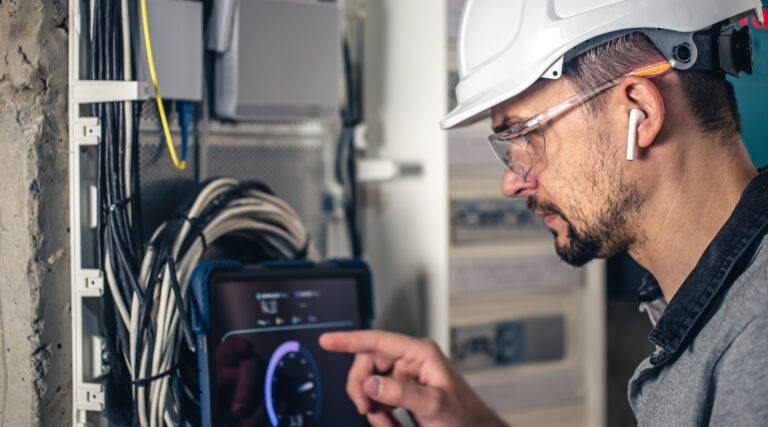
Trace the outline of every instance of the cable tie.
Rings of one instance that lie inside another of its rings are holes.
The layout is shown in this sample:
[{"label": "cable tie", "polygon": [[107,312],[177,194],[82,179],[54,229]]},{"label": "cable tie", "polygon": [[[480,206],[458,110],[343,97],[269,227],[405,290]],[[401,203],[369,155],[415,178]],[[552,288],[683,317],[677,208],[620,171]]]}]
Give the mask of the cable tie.
[{"label": "cable tie", "polygon": [[183,302],[183,295],[182,295],[176,272],[175,264],[172,256],[168,255],[166,260],[171,278],[171,289],[176,294],[175,303],[178,312],[179,312],[181,319],[181,327],[185,340],[190,351],[195,352],[195,342],[192,336],[191,327],[189,323],[189,317]]},{"label": "cable tie", "polygon": [[307,256],[309,248],[311,241],[311,239],[309,235],[307,235],[306,240],[304,244],[300,250],[295,253],[295,259],[305,259]]},{"label": "cable tie", "polygon": [[176,214],[180,219],[184,219],[185,221],[189,222],[191,228],[194,234],[195,234],[200,238],[203,248],[204,252],[207,248],[207,242],[203,233],[203,227],[200,225],[199,218],[190,218],[185,215],[181,213]]},{"label": "cable tie", "polygon": [[346,118],[342,120],[342,122],[343,126],[348,129],[353,129],[362,123],[359,119],[354,119]]},{"label": "cable tie", "polygon": [[144,387],[148,386],[153,382],[160,379],[173,374],[178,368],[178,364],[174,364],[167,370],[151,377],[133,380],[129,383],[140,387]]},{"label": "cable tie", "polygon": [[110,205],[109,206],[108,208],[109,212],[113,212],[117,210],[119,208],[124,208],[128,203],[132,201],[132,197],[128,197],[116,201]]}]

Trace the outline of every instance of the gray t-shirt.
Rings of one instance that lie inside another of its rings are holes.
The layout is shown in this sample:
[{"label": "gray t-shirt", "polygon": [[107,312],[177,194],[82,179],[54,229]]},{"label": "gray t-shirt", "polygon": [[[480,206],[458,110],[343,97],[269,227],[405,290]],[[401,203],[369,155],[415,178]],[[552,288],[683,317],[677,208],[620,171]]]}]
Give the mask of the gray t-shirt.
[{"label": "gray t-shirt", "polygon": [[628,398],[640,426],[768,426],[768,238],[765,231],[768,223],[768,175],[761,173],[748,187],[734,213],[707,250],[691,274],[668,306],[653,285],[658,286],[651,277],[644,284],[646,294],[640,310],[648,311],[655,328],[649,339],[657,345],[657,351],[638,366],[629,384]]}]

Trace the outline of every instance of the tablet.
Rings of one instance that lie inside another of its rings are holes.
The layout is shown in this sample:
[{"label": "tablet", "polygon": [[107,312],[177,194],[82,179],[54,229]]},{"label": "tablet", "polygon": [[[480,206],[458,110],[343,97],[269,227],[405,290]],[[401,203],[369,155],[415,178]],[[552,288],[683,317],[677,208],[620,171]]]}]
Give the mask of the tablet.
[{"label": "tablet", "polygon": [[331,331],[347,331],[369,327],[372,315],[370,270],[361,261],[332,261],[324,264],[298,263],[274,263],[245,267],[233,262],[213,262],[203,264],[196,270],[191,282],[194,299],[193,326],[197,339],[202,425],[215,427],[236,426],[359,426],[367,425],[346,394],[346,379],[353,359],[352,355],[327,352],[319,347],[318,338],[323,333]]}]

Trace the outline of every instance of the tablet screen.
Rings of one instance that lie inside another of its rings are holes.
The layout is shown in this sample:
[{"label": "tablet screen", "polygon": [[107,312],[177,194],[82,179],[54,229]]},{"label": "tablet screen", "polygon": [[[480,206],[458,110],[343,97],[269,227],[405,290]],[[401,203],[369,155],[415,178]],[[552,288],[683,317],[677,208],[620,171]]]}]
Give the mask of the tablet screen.
[{"label": "tablet screen", "polygon": [[319,347],[318,338],[323,332],[358,329],[362,327],[357,279],[353,277],[254,280],[222,279],[209,287],[211,324],[208,344],[211,359],[212,416],[215,426],[346,426],[365,425],[345,392],[346,380],[352,360],[351,355],[326,352]]}]

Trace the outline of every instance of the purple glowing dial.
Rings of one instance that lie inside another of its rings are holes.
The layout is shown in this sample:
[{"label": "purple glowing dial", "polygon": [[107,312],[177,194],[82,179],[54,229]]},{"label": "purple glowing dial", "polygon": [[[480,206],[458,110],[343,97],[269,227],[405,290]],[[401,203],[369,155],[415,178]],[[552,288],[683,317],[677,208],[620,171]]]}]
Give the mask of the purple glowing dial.
[{"label": "purple glowing dial", "polygon": [[[308,349],[297,341],[285,341],[273,353],[268,364],[265,381],[265,400],[267,411],[272,426],[278,426],[281,422],[285,425],[299,427],[315,424],[319,420],[322,394],[320,373],[316,362]],[[287,422],[282,421],[287,416]]]}]

